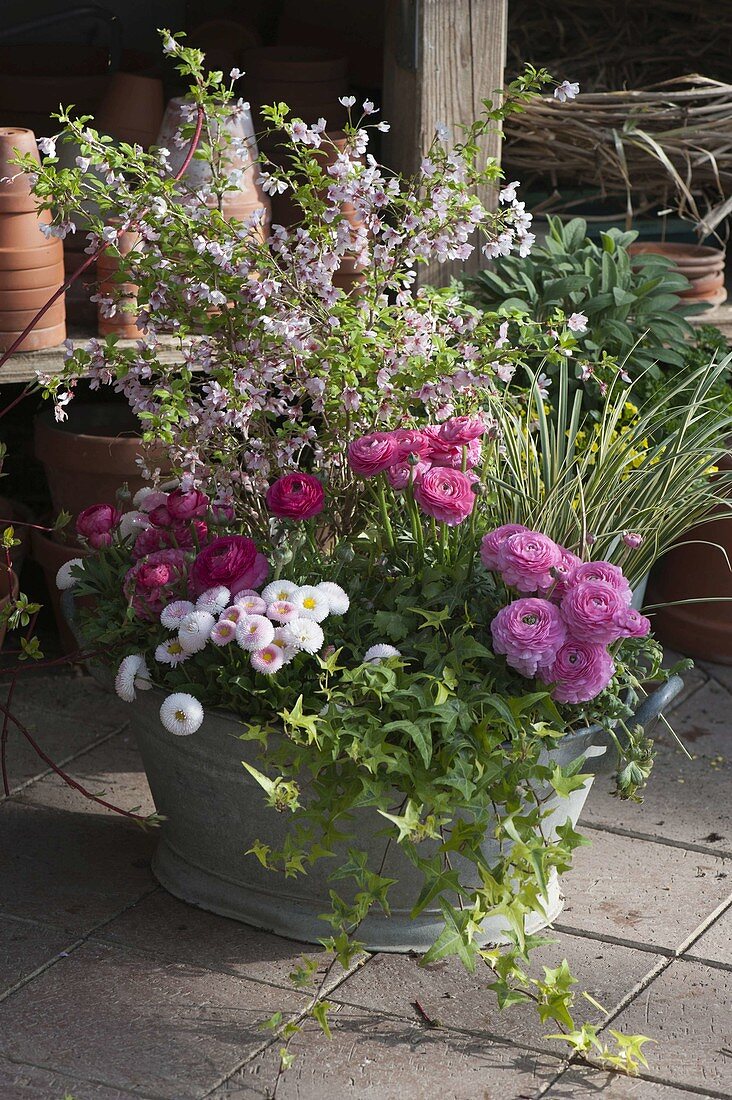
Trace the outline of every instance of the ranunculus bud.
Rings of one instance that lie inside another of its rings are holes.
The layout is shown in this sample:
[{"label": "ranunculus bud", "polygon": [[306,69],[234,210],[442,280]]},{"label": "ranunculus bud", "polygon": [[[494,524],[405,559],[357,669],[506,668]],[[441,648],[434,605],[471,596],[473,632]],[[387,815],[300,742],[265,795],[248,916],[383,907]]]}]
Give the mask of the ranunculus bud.
[{"label": "ranunculus bud", "polygon": [[294,472],[279,478],[269,488],[266,495],[266,504],[269,511],[279,518],[302,520],[310,518],[323,511],[325,495],[323,486],[319,479],[310,474]]},{"label": "ranunculus bud", "polygon": [[204,493],[196,489],[185,492],[179,489],[169,494],[166,502],[168,511],[175,522],[182,522],[204,516],[209,508],[209,497]]},{"label": "ranunculus bud", "polygon": [[78,514],[76,522],[76,529],[78,534],[87,540],[90,546],[96,549],[110,545],[112,540],[112,533],[119,523],[122,514],[110,504],[97,504],[87,508]]}]

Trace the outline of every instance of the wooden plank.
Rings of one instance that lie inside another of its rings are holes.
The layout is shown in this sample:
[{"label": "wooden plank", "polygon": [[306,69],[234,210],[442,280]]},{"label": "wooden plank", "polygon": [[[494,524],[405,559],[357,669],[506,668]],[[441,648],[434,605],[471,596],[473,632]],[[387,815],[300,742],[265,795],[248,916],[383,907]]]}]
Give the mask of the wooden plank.
[{"label": "wooden plank", "polygon": [[[32,352],[20,351],[11,357],[0,371],[0,386],[15,383],[23,383],[35,380],[39,371],[49,375],[61,374],[65,360],[65,349],[62,344],[55,347]],[[160,349],[159,354],[160,363],[173,364],[182,362],[182,356],[178,347],[178,339],[172,336],[160,335],[159,340]],[[68,336],[78,346],[82,346],[90,339],[96,336],[96,331],[92,331],[70,328]],[[134,347],[136,340],[121,340],[117,342],[122,349]]]},{"label": "wooden plank", "polygon": [[[384,116],[393,126],[385,142],[385,158],[389,166],[400,172],[411,173],[417,169],[423,152],[431,143],[438,125],[446,125],[454,142],[460,139],[462,125],[468,124],[482,112],[482,101],[503,85],[506,48],[507,0],[387,0],[384,64]],[[452,275],[478,270],[482,266],[480,253],[476,252],[467,263],[435,265],[423,274],[423,282],[447,283]],[[492,132],[482,139],[481,148],[486,157],[500,159],[501,136]],[[489,188],[480,196],[489,206],[494,200],[494,192]]]}]

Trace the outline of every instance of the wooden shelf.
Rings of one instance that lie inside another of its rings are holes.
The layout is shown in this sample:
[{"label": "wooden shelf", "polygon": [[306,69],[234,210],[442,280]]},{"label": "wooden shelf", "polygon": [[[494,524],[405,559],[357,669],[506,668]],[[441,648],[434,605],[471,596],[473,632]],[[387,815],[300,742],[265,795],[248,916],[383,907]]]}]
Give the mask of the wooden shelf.
[{"label": "wooden shelf", "polygon": [[[51,375],[61,373],[65,359],[65,348],[62,344],[55,347],[31,352],[20,351],[11,357],[0,371],[0,384],[22,383],[34,380],[38,371]],[[168,364],[180,363],[181,357],[176,338],[162,335],[158,337],[160,350],[159,357],[161,362]],[[68,332],[68,338],[78,345],[82,345],[97,335],[96,331],[70,326]],[[119,346],[123,348],[133,348],[136,340],[119,340]]]}]

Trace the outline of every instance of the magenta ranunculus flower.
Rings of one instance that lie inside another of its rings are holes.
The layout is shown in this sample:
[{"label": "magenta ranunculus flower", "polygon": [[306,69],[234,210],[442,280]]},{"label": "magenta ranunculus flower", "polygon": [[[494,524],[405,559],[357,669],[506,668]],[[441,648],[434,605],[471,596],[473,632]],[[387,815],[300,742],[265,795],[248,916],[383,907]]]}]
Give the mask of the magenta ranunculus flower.
[{"label": "magenta ranunculus flower", "polygon": [[632,598],[632,591],[621,569],[609,562],[603,561],[591,561],[580,564],[574,572],[573,583],[577,584],[589,580],[602,581],[615,589],[627,605],[630,605]]},{"label": "magenta ranunculus flower", "polygon": [[619,624],[628,608],[622,595],[610,584],[602,580],[583,580],[572,585],[563,598],[561,604],[561,613],[573,638],[607,646],[624,635],[622,628]]},{"label": "magenta ranunculus flower", "polygon": [[118,525],[122,515],[114,506],[107,504],[97,504],[87,508],[78,514],[76,521],[76,527],[77,533],[86,539],[90,546],[96,549],[110,545],[112,540],[112,533]]},{"label": "magenta ranunculus flower", "polygon": [[452,468],[431,467],[414,487],[414,498],[419,506],[425,513],[450,526],[455,526],[464,521],[472,512],[475,502],[471,479],[465,474]]},{"label": "magenta ranunculus flower", "polygon": [[407,460],[410,454],[414,454],[421,458],[425,458],[429,453],[431,444],[427,435],[422,431],[414,429],[397,429],[391,433],[393,440],[397,443],[398,451],[397,463]]},{"label": "magenta ranunculus flower", "polygon": [[185,553],[178,549],[164,549],[152,553],[135,564],[126,574],[123,583],[123,590],[126,597],[130,602],[138,618],[148,621],[156,620],[165,606],[172,601],[185,595],[187,587],[187,565]]},{"label": "magenta ranunculus flower", "polygon": [[557,702],[578,704],[590,701],[606,688],[614,674],[615,668],[614,661],[604,646],[583,640],[569,639],[559,648],[553,662],[539,669],[539,676],[545,683],[554,685],[551,695]]},{"label": "magenta ranunculus flower", "polygon": [[582,565],[581,559],[559,544],[560,560],[552,569],[552,584],[547,587],[539,587],[539,594],[557,601],[561,600],[573,582],[577,568]]},{"label": "magenta ranunculus flower", "polygon": [[366,478],[374,476],[385,470],[396,462],[399,454],[399,446],[394,437],[394,433],[377,432],[357,438],[349,445],[347,453],[349,464],[356,474]]},{"label": "magenta ranunculus flower", "polygon": [[277,479],[267,490],[266,503],[268,510],[276,517],[303,520],[319,514],[323,510],[325,497],[323,485],[317,477],[306,473],[293,472]]},{"label": "magenta ranunculus flower", "polygon": [[562,560],[560,548],[549,538],[539,532],[522,530],[509,535],[500,545],[497,553],[498,563],[497,567],[501,574],[505,584],[527,594],[548,589],[555,580],[552,571]]},{"label": "magenta ranunculus flower", "polygon": [[528,530],[525,526],[518,524],[506,524],[497,528],[483,536],[481,542],[480,555],[482,563],[486,569],[493,571],[498,570],[498,552],[502,544],[510,535]]},{"label": "magenta ranunculus flower", "polygon": [[645,637],[650,633],[651,628],[651,624],[649,619],[638,611],[632,608],[625,608],[618,618],[617,624],[622,630],[622,637],[634,638]]},{"label": "magenta ranunculus flower", "polygon": [[450,441],[440,434],[443,427],[429,426],[423,430],[430,443],[430,449],[426,457],[436,466],[450,467],[458,470],[462,469],[464,458],[466,466],[469,470],[480,462],[482,451],[482,446],[479,438],[473,438],[465,444]]},{"label": "magenta ranunculus flower", "polygon": [[464,446],[481,437],[486,431],[485,423],[480,416],[457,416],[446,421],[439,427],[438,436],[447,443]]},{"label": "magenta ranunculus flower", "polygon": [[245,588],[256,588],[265,578],[269,569],[267,560],[263,555],[258,553],[253,539],[242,536],[235,535],[217,537],[199,552],[192,565],[190,575],[191,587],[194,594],[198,595],[210,588],[223,585],[229,589],[232,597]]},{"label": "magenta ranunculus flower", "polygon": [[557,607],[548,601],[540,598],[527,597],[516,600],[500,610],[491,623],[494,651],[505,655],[508,664],[525,676],[530,677],[535,675],[538,667],[552,663],[567,634],[566,626]]},{"label": "magenta ranunculus flower", "polygon": [[401,461],[390,467],[386,471],[388,480],[390,485],[394,490],[399,491],[403,490],[408,486],[411,473],[413,483],[417,484],[431,467],[431,462],[424,460],[419,460],[416,464],[412,465],[409,461]]},{"label": "magenta ranunculus flower", "polygon": [[166,502],[168,511],[174,522],[180,522],[198,518],[206,515],[209,505],[209,498],[204,492],[194,489],[185,492],[181,489],[177,489],[169,495]]}]

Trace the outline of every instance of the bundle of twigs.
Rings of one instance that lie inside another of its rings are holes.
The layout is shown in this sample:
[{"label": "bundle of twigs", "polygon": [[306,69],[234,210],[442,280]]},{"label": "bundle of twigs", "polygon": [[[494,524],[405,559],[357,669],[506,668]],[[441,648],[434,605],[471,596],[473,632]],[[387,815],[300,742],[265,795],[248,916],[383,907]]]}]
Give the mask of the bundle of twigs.
[{"label": "bundle of twigs", "polygon": [[562,105],[550,97],[534,100],[523,113],[511,116],[505,125],[506,139],[503,158],[507,173],[521,178],[526,185],[596,188],[598,197],[624,195],[629,214],[651,206],[674,206],[680,217],[695,221],[701,238],[708,236],[732,210],[732,85],[698,75],[690,75],[643,89],[582,93],[577,100]]}]

